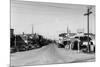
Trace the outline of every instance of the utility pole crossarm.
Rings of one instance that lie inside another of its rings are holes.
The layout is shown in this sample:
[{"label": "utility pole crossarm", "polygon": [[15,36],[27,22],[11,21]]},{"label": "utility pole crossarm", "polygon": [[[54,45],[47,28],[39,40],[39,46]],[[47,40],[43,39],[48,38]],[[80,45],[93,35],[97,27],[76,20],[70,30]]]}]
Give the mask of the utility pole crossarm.
[{"label": "utility pole crossarm", "polygon": [[87,11],[88,12],[83,15],[86,16],[91,14],[93,13],[89,10],[92,10],[88,8]]},{"label": "utility pole crossarm", "polygon": [[84,16],[92,14],[92,12],[88,12],[90,13],[85,13]]}]

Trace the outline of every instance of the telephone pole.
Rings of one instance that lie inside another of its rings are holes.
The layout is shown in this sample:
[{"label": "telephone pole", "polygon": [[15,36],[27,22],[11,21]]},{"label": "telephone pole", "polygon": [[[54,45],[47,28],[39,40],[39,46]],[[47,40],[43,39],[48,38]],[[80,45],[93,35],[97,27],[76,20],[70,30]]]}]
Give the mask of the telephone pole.
[{"label": "telephone pole", "polygon": [[67,34],[69,34],[69,29],[67,25]]},{"label": "telephone pole", "polygon": [[87,11],[88,12],[83,15],[86,16],[87,16],[87,27],[88,39],[88,53],[89,51],[89,17],[91,13],[92,15],[92,12],[90,10],[93,8],[88,8]]},{"label": "telephone pole", "polygon": [[33,34],[33,23],[32,25],[32,36]]}]

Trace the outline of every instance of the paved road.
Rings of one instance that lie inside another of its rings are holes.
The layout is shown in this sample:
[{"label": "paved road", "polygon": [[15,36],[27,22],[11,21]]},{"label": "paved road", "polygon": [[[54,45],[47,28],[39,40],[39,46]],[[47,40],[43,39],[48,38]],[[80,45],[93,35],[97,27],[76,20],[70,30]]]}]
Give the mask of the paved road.
[{"label": "paved road", "polygon": [[22,52],[18,52],[13,54],[11,54],[11,66],[15,66],[30,65],[44,64],[48,64],[61,63],[69,63],[78,62],[91,61],[95,61],[95,55],[93,54],[89,54],[79,53],[76,51],[67,50],[60,48],[56,48],[58,47],[54,44],[51,44],[49,45],[39,49]]}]

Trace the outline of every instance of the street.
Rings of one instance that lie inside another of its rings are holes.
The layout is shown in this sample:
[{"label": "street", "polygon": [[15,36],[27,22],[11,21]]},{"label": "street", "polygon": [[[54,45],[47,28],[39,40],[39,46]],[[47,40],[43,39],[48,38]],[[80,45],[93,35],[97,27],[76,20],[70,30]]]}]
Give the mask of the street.
[{"label": "street", "polygon": [[28,66],[33,65],[46,64],[50,64],[63,63],[67,63],[80,62],[91,61],[95,61],[95,54],[85,54],[81,52],[70,50],[65,49],[61,48],[58,48],[57,45],[53,44],[50,44],[48,45],[38,49],[32,50],[21,52],[12,53],[11,56],[11,64],[10,62],[11,66],[23,66],[24,65],[25,66],[30,65]]}]

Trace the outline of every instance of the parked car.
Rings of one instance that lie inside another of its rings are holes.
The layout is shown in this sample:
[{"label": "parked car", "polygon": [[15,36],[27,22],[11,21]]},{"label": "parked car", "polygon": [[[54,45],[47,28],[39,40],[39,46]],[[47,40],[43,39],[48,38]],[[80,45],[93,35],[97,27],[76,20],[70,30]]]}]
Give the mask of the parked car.
[{"label": "parked car", "polygon": [[16,48],[12,47],[10,49],[10,53],[14,53],[17,52]]},{"label": "parked car", "polygon": [[70,47],[71,43],[71,40],[66,38],[67,39],[59,39],[58,43],[58,47],[61,48]]},{"label": "parked car", "polygon": [[16,35],[15,44],[16,42],[15,46],[18,52],[19,51],[26,51],[28,46],[25,42],[21,37],[20,35]]},{"label": "parked car", "polygon": [[[74,38],[79,39],[80,39],[80,50],[82,50],[84,52],[95,52],[95,43],[91,41],[93,41],[94,40],[90,37],[86,36],[78,36]],[[89,44],[88,45],[88,43],[89,43]]]}]

